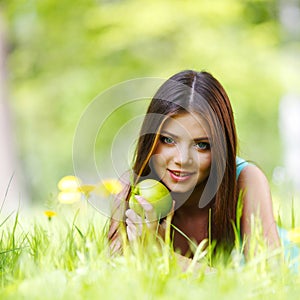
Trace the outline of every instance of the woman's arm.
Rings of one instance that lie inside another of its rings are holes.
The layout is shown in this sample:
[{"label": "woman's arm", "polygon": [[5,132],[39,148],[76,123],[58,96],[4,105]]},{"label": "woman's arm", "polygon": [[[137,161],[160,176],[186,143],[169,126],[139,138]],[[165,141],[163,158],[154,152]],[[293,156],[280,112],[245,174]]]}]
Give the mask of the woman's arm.
[{"label": "woman's arm", "polygon": [[112,204],[110,221],[109,222],[109,227],[108,234],[109,246],[112,254],[122,252],[123,242],[122,235],[120,231],[125,229],[125,212],[128,207],[128,203],[126,200],[130,191],[131,187],[130,182],[130,174],[131,173],[127,172],[121,176],[120,181],[123,187],[122,191],[117,195],[116,194]]},{"label": "woman's arm", "polygon": [[[263,234],[269,247],[275,248],[280,246],[280,242],[275,221],[273,212],[272,201],[269,184],[263,172],[255,165],[247,165],[242,171],[238,179],[238,190],[242,191],[243,209],[241,224],[242,235],[251,238],[251,216],[258,217],[260,218],[263,232]],[[245,252],[247,252],[249,245],[247,242]]]}]

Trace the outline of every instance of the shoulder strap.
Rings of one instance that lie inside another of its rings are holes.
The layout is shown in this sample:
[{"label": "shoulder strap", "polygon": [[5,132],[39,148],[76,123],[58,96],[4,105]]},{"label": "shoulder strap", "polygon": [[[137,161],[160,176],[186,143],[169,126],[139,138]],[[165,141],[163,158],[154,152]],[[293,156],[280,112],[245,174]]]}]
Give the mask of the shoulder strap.
[{"label": "shoulder strap", "polygon": [[250,163],[245,160],[239,157],[236,157],[236,180],[237,180],[242,170],[248,165],[250,165],[248,164]]}]

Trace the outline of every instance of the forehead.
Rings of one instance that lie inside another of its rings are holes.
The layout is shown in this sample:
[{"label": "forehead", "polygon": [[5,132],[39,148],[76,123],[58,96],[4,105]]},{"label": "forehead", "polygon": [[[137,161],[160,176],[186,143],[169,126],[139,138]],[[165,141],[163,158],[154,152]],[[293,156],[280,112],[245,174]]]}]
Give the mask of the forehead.
[{"label": "forehead", "polygon": [[177,115],[169,117],[165,122],[162,128],[162,131],[166,131],[170,133],[177,134],[188,134],[194,137],[209,136],[209,133],[207,123],[203,117],[202,117],[197,113],[182,113]]}]

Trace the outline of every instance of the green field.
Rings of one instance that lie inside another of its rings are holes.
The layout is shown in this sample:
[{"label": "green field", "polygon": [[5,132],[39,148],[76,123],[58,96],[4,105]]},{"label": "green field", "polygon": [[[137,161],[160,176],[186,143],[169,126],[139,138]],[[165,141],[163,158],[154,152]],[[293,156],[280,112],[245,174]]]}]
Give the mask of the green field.
[{"label": "green field", "polygon": [[[208,70],[223,84],[232,102],[239,140],[238,148],[240,157],[255,162],[263,169],[271,185],[274,202],[274,214],[279,225],[288,230],[300,227],[300,196],[295,194],[285,168],[285,154],[290,145],[284,142],[279,127],[279,109],[282,98],[291,93],[300,95],[299,69],[300,38],[296,20],[293,29],[283,23],[282,14],[293,5],[297,16],[300,1],[251,0],[46,0],[0,0],[0,109],[7,122],[3,128],[4,139],[0,141],[0,151],[14,141],[12,149],[7,148],[8,155],[14,153],[17,164],[5,171],[3,162],[9,161],[9,155],[0,158],[0,299],[56,299],[202,299],[300,299],[300,276],[288,258],[283,259],[283,250],[271,252],[265,248],[258,226],[253,237],[253,252],[245,264],[239,244],[226,264],[220,259],[213,260],[209,252],[198,251],[193,262],[184,271],[168,243],[137,244],[134,248],[127,248],[123,256],[110,256],[106,236],[108,219],[83,200],[73,204],[58,204],[55,196],[57,183],[65,174],[82,173],[85,177],[84,184],[94,183],[90,178],[93,170],[87,163],[92,157],[104,178],[115,177],[120,174],[109,174],[110,169],[100,165],[101,161],[119,163],[119,152],[112,158],[113,142],[120,141],[117,148],[123,150],[126,162],[131,151],[120,143],[128,140],[128,133],[119,136],[120,129],[145,111],[131,96],[145,87],[141,86],[119,93],[133,105],[117,107],[112,115],[103,115],[103,119],[108,120],[107,133],[99,138],[101,108],[94,111],[96,115],[75,148],[74,139],[82,116],[93,100],[125,83],[144,78],[167,78],[183,69]],[[8,203],[28,200],[28,209],[6,213],[2,201],[7,186],[18,178],[24,187],[18,197],[10,198]],[[84,152],[89,141],[87,132],[96,132],[92,137],[93,153]],[[75,149],[81,154],[77,162],[72,155]],[[53,217],[45,215],[45,209],[56,213]],[[111,107],[115,97],[105,102]],[[81,166],[75,171],[74,162]]]},{"label": "green field", "polygon": [[116,255],[112,257],[109,253],[106,240],[107,218],[95,210],[86,202],[55,207],[56,216],[48,218],[43,210],[37,209],[33,211],[11,215],[8,219],[1,215],[0,264],[1,281],[0,292],[0,299],[7,299],[129,299],[188,299],[206,297],[210,299],[287,299],[297,299],[300,292],[300,274],[290,267],[291,261],[283,260],[281,251],[270,252],[265,249],[258,231],[254,238],[256,251],[245,264],[240,250],[235,250],[226,264],[220,259],[213,262],[209,253],[203,252],[200,248],[188,267],[184,270],[171,249],[167,244],[148,243],[144,244],[138,243],[124,251],[124,255]]}]

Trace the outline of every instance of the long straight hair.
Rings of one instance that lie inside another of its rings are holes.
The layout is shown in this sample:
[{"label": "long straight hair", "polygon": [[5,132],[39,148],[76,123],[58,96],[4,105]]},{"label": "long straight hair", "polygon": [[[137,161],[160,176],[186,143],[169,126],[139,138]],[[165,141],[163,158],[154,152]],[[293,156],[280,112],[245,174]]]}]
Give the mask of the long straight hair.
[{"label": "long straight hair", "polygon": [[[209,204],[211,207],[211,236],[217,243],[225,246],[232,245],[234,241],[234,233],[232,225],[236,218],[237,195],[236,174],[236,154],[237,142],[235,124],[232,109],[229,98],[221,84],[208,72],[198,72],[191,70],[185,70],[174,75],[165,82],[158,90],[152,99],[145,116],[141,129],[138,141],[133,164],[133,171],[134,181],[137,182],[143,178],[155,178],[155,173],[151,168],[150,161],[156,147],[159,135],[164,122],[169,117],[175,116],[184,112],[196,112],[205,120],[209,127],[212,156],[212,161],[210,174],[205,188],[199,201],[199,206],[203,207]],[[130,193],[130,188],[127,188],[127,198]],[[115,226],[111,226],[111,235],[113,228],[118,228]]]}]

